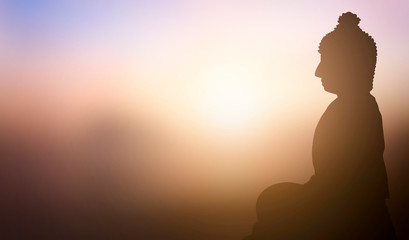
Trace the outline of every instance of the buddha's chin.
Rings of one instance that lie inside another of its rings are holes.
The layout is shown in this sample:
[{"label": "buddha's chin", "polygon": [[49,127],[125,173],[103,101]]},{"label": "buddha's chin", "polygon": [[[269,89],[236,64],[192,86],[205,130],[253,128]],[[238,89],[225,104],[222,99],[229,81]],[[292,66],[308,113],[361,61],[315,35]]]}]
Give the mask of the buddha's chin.
[{"label": "buddha's chin", "polygon": [[326,86],[328,85],[322,84],[325,91],[330,93],[337,94],[335,90],[330,87]]},{"label": "buddha's chin", "polygon": [[326,91],[330,93],[332,93],[337,94],[334,91],[333,87],[332,89],[333,85],[332,84],[328,84],[329,82],[327,78],[325,78],[321,77],[321,82],[324,89]]}]

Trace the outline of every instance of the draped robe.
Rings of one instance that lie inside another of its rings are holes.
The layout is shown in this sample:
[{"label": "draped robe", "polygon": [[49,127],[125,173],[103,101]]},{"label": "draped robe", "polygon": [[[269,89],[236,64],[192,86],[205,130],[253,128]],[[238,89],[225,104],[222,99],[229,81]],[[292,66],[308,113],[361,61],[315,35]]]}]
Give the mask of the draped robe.
[{"label": "draped robe", "polygon": [[357,96],[345,98],[339,97],[330,104],[319,121],[316,128],[313,141],[312,156],[315,173],[306,184],[282,183],[272,185],[262,192],[257,201],[257,212],[258,222],[254,225],[253,234],[245,239],[267,239],[396,239],[392,223],[384,200],[389,197],[387,175],[383,157],[385,147],[381,115],[376,100],[370,93]]}]

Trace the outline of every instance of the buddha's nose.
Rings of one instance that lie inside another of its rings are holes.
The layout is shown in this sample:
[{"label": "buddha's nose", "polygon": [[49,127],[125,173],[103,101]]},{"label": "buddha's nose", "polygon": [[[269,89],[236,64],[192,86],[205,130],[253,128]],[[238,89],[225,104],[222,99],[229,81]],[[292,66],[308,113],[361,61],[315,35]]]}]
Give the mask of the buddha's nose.
[{"label": "buddha's nose", "polygon": [[322,76],[322,69],[321,71],[322,67],[321,62],[317,67],[315,72],[315,76],[321,78]]}]

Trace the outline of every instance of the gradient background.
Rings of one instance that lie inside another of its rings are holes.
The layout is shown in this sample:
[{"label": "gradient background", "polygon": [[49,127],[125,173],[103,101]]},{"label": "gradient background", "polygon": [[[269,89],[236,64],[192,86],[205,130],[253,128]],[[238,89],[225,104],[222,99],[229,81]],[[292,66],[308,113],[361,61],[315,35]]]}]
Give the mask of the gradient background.
[{"label": "gradient background", "polygon": [[0,124],[2,151],[7,152],[1,163],[2,200],[12,216],[18,208],[17,229],[45,228],[84,234],[143,233],[147,239],[160,233],[167,239],[239,239],[249,233],[255,221],[255,202],[260,192],[269,185],[284,181],[303,183],[313,174],[311,151],[313,133],[320,116],[335,96],[324,92],[319,79],[313,76],[320,57],[317,51],[320,40],[337,25],[338,16],[350,10],[361,18],[360,27],[375,39],[378,49],[378,60],[372,94],[376,97],[383,115],[386,146],[385,156],[392,198],[387,201],[401,239],[406,239],[409,226],[409,93],[409,2],[404,0],[330,1],[228,1],[180,1],[73,0],[69,1],[33,0],[0,0]]}]

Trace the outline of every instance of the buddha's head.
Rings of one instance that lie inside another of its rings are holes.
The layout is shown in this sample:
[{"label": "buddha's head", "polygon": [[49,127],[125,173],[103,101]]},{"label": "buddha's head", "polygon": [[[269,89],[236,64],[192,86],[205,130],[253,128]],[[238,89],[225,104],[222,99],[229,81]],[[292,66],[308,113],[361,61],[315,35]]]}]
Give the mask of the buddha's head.
[{"label": "buddha's head", "polygon": [[358,26],[360,19],[354,13],[348,12],[341,15],[338,20],[338,24],[333,31],[327,34],[322,40],[319,47],[319,52],[321,55],[321,61],[316,70],[315,75],[320,78],[325,90],[331,93],[338,94],[360,93],[371,92],[377,57],[377,52],[376,45],[372,37],[365,32]]}]

